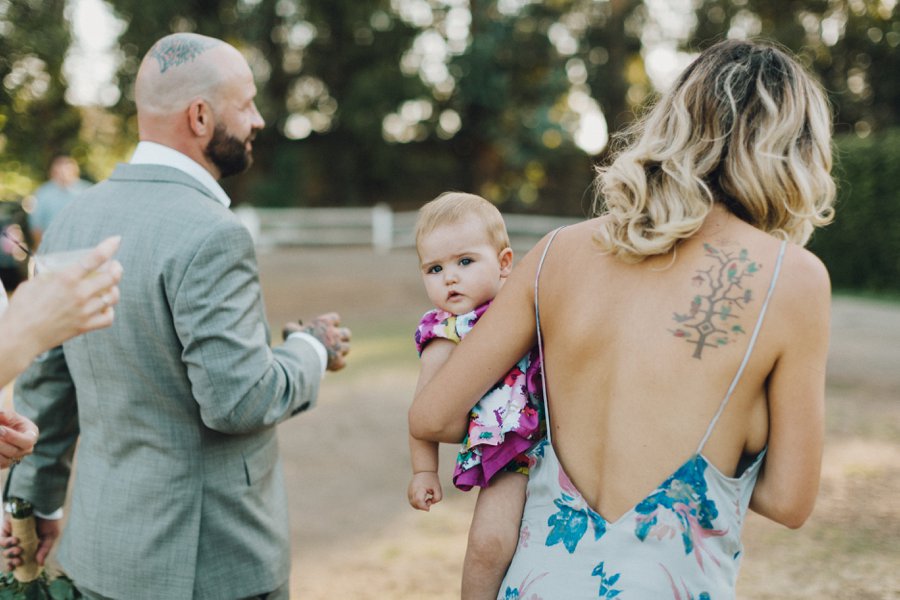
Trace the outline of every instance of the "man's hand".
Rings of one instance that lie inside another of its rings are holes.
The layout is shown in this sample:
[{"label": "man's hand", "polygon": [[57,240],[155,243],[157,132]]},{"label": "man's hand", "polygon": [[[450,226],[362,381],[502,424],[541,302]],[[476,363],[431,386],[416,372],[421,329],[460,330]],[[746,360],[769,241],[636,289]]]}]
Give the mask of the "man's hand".
[{"label": "man's hand", "polygon": [[350,351],[351,332],[349,328],[340,327],[340,316],[336,313],[328,313],[314,318],[308,325],[304,325],[300,322],[286,324],[282,333],[285,340],[291,333],[302,332],[311,335],[321,342],[326,349],[327,355],[327,370],[332,371],[338,371],[346,365],[345,357]]},{"label": "man's hand", "polygon": [[[39,565],[44,566],[53,545],[60,534],[60,520],[49,520],[35,517],[36,531],[39,541],[35,557]],[[12,536],[11,516],[6,513],[0,538],[0,545],[4,548],[3,555],[6,560],[7,566],[6,570],[10,572],[23,563],[21,556],[22,548],[18,546],[19,542],[18,538]]]},{"label": "man's hand", "polygon": [[408,488],[408,499],[411,506],[419,510],[430,511],[430,506],[437,503],[442,500],[442,489],[437,472],[429,471],[423,471],[414,474]]}]

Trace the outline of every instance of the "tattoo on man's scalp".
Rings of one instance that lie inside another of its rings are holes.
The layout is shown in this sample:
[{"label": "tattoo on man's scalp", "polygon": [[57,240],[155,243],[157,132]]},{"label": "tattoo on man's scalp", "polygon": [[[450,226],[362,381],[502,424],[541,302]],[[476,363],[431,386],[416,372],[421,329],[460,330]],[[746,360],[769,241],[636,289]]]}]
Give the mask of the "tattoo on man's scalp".
[{"label": "tattoo on man's scalp", "polygon": [[697,270],[691,282],[698,290],[687,313],[673,312],[673,318],[678,324],[678,328],[669,330],[675,337],[684,339],[695,346],[693,357],[700,360],[704,347],[718,348],[734,341],[738,335],[747,333],[739,323],[740,317],[736,312],[743,310],[753,298],[752,290],[742,288],[743,279],[752,277],[763,265],[749,259],[747,249],[742,249],[738,252],[731,252],[716,248],[707,243],[704,247],[706,255],[713,263],[709,268]]},{"label": "tattoo on man's scalp", "polygon": [[191,62],[208,49],[218,44],[217,40],[209,40],[176,36],[162,41],[154,46],[151,51],[152,56],[159,62],[160,73],[164,73],[170,68]]}]

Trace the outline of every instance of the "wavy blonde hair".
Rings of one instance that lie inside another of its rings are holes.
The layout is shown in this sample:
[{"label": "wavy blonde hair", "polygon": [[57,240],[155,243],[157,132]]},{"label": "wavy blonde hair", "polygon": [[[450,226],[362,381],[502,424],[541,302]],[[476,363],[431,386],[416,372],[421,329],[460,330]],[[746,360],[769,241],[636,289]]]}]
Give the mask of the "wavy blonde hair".
[{"label": "wavy blonde hair", "polygon": [[607,168],[597,168],[595,210],[612,218],[606,219],[595,238],[604,250],[630,263],[670,251],[680,239],[688,238],[698,230],[717,201],[733,214],[759,229],[802,245],[808,241],[814,228],[832,221],[835,185],[832,179],[831,111],[822,88],[788,52],[764,43],[728,40],[706,49],[681,75],[671,90],[625,135],[632,141]]}]

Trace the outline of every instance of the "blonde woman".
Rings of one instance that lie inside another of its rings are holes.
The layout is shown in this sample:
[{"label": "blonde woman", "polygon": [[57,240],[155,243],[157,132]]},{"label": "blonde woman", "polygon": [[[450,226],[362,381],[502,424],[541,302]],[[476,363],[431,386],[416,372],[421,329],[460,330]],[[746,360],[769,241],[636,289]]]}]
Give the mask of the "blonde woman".
[{"label": "blonde woman", "polygon": [[799,527],[811,513],[818,488],[823,439],[824,379],[829,330],[830,284],[823,264],[803,247],[814,228],[832,220],[831,117],[822,89],[789,54],[768,44],[727,40],[704,51],[632,132],[631,142],[597,178],[601,211],[597,218],[553,233],[522,260],[481,322],[416,398],[409,415],[414,436],[441,441],[460,439],[465,415],[481,394],[536,342],[543,353],[548,437],[535,448],[518,548],[501,589],[500,598],[613,598],[732,598],[741,555],[741,527],[748,508],[789,527]]}]

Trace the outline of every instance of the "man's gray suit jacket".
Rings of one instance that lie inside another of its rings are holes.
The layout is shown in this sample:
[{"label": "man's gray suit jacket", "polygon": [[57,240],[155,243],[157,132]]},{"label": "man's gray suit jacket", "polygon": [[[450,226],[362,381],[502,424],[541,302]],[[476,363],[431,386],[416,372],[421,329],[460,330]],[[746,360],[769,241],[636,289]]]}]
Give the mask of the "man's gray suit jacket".
[{"label": "man's gray suit jacket", "polygon": [[251,236],[235,217],[198,181],[175,168],[153,165],[119,165],[110,178],[85,192],[62,212],[45,235],[42,252],[91,247],[112,234],[123,236],[117,258],[125,268],[113,327],[79,336],[41,357],[16,383],[15,408],[36,422],[42,432],[34,453],[11,471],[6,494],[31,500],[39,511],[49,513],[63,505],[77,439],[77,463],[67,524],[59,546],[59,563],[78,585],[105,596],[130,600],[231,599],[267,592],[288,582],[290,558],[287,500],[274,425],[315,404],[322,365],[311,343],[295,338],[271,350]]}]

